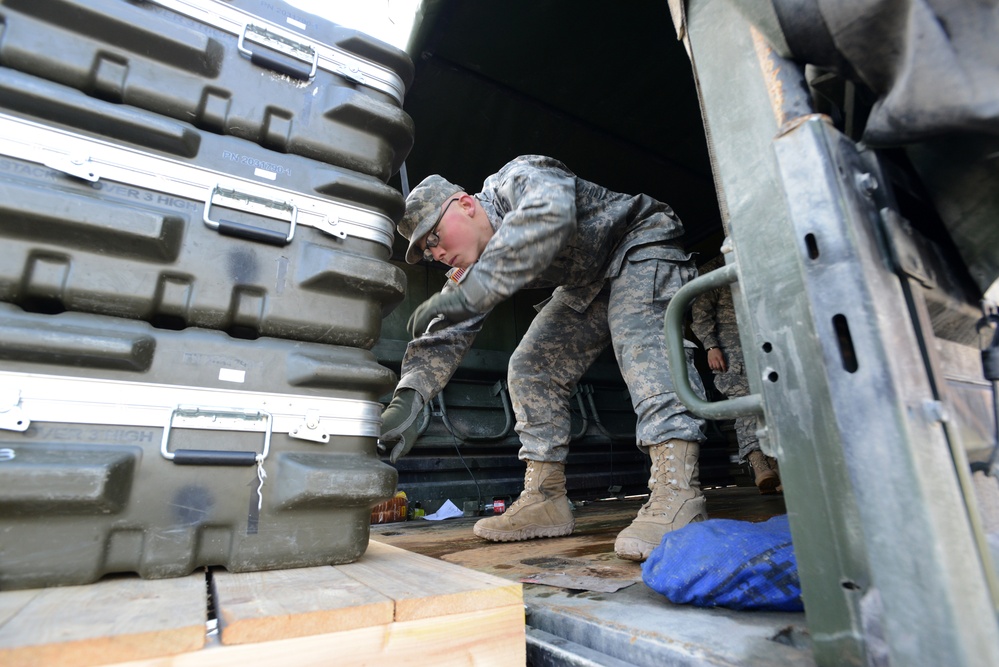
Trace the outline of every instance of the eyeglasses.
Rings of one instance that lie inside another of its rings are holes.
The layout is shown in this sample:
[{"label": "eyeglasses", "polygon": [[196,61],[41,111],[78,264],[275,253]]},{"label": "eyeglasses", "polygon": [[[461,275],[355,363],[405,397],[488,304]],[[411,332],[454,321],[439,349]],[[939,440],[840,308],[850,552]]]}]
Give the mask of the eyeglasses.
[{"label": "eyeglasses", "polygon": [[439,237],[436,233],[436,229],[440,223],[449,206],[456,201],[458,201],[458,198],[452,198],[443,209],[431,229],[427,234],[425,238],[425,248],[423,252],[423,256],[426,261],[430,262],[435,261],[431,249],[438,246],[439,242]]}]

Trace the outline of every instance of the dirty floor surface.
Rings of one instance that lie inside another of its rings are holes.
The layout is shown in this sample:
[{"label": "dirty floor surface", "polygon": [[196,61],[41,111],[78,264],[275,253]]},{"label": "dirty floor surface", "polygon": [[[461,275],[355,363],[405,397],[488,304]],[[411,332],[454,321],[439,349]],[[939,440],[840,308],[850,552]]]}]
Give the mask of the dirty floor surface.
[{"label": "dirty floor surface", "polygon": [[[575,510],[576,528],[571,536],[509,543],[492,543],[476,537],[471,530],[478,517],[461,517],[435,522],[420,520],[372,526],[371,539],[490,574],[523,582],[528,628],[528,658],[533,664],[656,665],[814,665],[803,613],[741,612],[673,604],[642,583],[640,564],[616,558],[613,546],[617,533],[629,524],[641,506],[642,500],[608,500],[579,504]],[[759,522],[786,511],[781,495],[761,496],[753,486],[706,489],[709,516]]]}]

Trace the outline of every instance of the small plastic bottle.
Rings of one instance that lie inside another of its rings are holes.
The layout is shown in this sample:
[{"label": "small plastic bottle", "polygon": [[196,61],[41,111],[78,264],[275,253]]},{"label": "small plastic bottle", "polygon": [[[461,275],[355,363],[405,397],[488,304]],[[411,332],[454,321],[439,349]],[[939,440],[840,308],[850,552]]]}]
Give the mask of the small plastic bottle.
[{"label": "small plastic bottle", "polygon": [[406,521],[408,517],[407,514],[407,508],[408,502],[406,493],[403,491],[398,491],[393,499],[395,511],[395,521]]},{"label": "small plastic bottle", "polygon": [[485,504],[484,509],[485,513],[489,513],[500,514],[505,512],[506,506],[505,500],[501,498],[495,498],[493,502]]}]

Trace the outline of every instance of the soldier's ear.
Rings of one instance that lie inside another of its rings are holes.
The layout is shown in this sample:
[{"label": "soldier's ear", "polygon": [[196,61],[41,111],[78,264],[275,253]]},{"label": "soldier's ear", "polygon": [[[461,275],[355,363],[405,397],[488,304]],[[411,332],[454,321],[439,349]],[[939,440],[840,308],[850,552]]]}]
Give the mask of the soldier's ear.
[{"label": "soldier's ear", "polygon": [[471,217],[474,215],[477,202],[474,197],[466,193],[462,193],[459,200],[459,204],[467,216]]}]

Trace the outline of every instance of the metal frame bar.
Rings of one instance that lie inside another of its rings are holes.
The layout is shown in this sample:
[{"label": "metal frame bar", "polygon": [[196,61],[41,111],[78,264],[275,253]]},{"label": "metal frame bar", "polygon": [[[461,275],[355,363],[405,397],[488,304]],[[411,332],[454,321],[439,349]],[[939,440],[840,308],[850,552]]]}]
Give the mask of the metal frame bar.
[{"label": "metal frame bar", "polygon": [[[175,427],[286,433],[292,437],[319,442],[328,442],[330,436],[378,437],[380,431],[382,406],[379,402],[344,398],[226,390],[212,388],[13,372],[0,370],[0,429],[24,431],[34,422],[50,422],[161,427],[170,422]],[[272,425],[242,419],[240,428],[234,429],[231,420],[218,419],[206,421],[185,413],[174,414],[178,406],[238,406],[243,410],[271,414]]]},{"label": "metal frame bar", "polygon": [[341,239],[351,236],[368,239],[391,249],[393,238],[394,222],[384,214],[355,204],[306,194],[281,187],[261,184],[239,177],[105,141],[81,136],[64,130],[0,113],[0,154],[44,165],[75,177],[94,182],[104,179],[183,197],[200,202],[209,202],[219,189],[234,191],[261,201],[279,202],[291,212],[295,224],[312,227],[327,235]]}]

